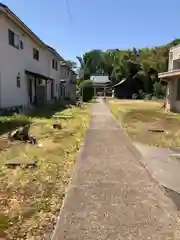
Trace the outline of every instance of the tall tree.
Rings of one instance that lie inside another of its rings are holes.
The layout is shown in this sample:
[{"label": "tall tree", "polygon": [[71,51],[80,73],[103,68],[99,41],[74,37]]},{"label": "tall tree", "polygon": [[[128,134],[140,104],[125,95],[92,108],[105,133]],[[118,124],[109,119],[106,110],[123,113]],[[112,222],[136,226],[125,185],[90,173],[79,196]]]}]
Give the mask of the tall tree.
[{"label": "tall tree", "polygon": [[164,86],[159,81],[158,76],[158,72],[167,71],[168,67],[169,49],[173,46],[180,44],[180,39],[176,39],[166,45],[156,47],[136,49],[136,48],[124,50],[116,49],[110,49],[106,51],[103,51],[96,49],[84,53],[81,57],[76,57],[79,61],[80,65],[80,73],[82,79],[89,79],[91,75],[96,73],[103,74],[108,74],[114,84],[124,79],[126,83],[126,90],[137,94],[140,90],[148,94],[154,94],[154,88],[158,88],[156,92],[162,92],[158,89],[162,86],[164,90]]},{"label": "tall tree", "polygon": [[66,60],[67,65],[69,66],[71,70],[76,71],[77,69],[77,63],[73,61],[69,60]]}]

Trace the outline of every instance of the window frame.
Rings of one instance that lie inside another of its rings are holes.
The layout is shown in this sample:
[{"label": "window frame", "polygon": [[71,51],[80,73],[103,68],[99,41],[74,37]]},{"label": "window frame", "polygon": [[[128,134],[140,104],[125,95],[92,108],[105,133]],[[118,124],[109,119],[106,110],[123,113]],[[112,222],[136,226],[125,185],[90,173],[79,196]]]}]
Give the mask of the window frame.
[{"label": "window frame", "polygon": [[56,70],[57,72],[58,70],[58,61],[56,59],[52,59],[52,68]]},{"label": "window frame", "polygon": [[16,86],[17,88],[21,88],[20,74],[19,73],[16,79]]},{"label": "window frame", "polygon": [[8,29],[8,39],[9,45],[17,49],[19,49],[20,45],[20,40],[19,35],[12,31],[13,30]]},{"label": "window frame", "polygon": [[34,60],[39,61],[39,50],[35,48],[33,48],[33,59],[36,59]]}]

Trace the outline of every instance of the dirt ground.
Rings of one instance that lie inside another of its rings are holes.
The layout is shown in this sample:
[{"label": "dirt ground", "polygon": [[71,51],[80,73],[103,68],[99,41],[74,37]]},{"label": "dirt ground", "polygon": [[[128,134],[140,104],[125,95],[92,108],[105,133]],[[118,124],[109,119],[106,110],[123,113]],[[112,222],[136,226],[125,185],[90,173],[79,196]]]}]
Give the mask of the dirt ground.
[{"label": "dirt ground", "polygon": [[[69,109],[60,110],[56,109],[56,114],[72,115],[72,119],[60,119],[61,129],[54,129],[53,124],[55,121],[52,115],[55,109],[48,112],[48,108],[37,112],[25,118],[31,123],[30,131],[37,139],[39,145],[33,145],[21,142],[17,142],[9,145],[1,148],[0,173],[0,238],[5,239],[17,239],[28,240],[32,239],[45,240],[44,234],[52,233],[56,219],[62,204],[65,195],[65,191],[70,179],[75,160],[75,157],[82,139],[86,125],[89,119],[90,105],[86,104],[83,108],[73,107]],[[32,168],[16,167],[13,169],[6,167],[5,163],[14,158],[22,159],[26,162],[32,159],[36,159],[36,167]],[[6,127],[13,122],[13,126],[18,126],[13,121],[19,122],[26,117],[19,115],[17,118],[11,117],[0,119],[1,127],[5,123]]]},{"label": "dirt ground", "polygon": [[177,127],[180,123],[180,115],[178,114],[170,113],[166,112],[164,108],[162,108],[163,101],[152,101],[130,100],[119,100],[111,101],[111,99],[108,103],[110,108],[112,112],[120,122],[127,133],[134,141],[140,142],[145,144],[163,147],[180,147],[180,131],[178,127]]}]

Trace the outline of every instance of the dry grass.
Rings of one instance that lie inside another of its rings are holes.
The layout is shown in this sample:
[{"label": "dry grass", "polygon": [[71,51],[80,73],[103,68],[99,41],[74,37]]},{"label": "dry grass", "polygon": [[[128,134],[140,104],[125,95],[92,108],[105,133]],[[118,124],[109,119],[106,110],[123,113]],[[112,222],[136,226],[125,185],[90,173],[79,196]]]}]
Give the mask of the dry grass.
[{"label": "dry grass", "polygon": [[[151,145],[163,147],[180,147],[180,131],[179,127],[180,122],[180,118],[179,114],[168,113],[163,109],[161,107],[163,102],[140,101],[134,100],[132,101],[109,101],[109,106],[112,112],[121,123],[123,127],[129,136],[135,141]],[[165,132],[156,132],[148,131],[148,129],[163,129]]]},{"label": "dry grass", "polygon": [[[33,121],[31,128],[33,133],[37,138],[42,147],[38,149],[37,145],[23,144],[16,144],[11,146],[5,151],[1,151],[0,172],[0,238],[5,239],[25,239],[29,240],[50,239],[49,234],[51,234],[65,194],[65,190],[71,176],[72,170],[74,164],[76,153],[82,140],[83,136],[89,117],[90,104],[86,104],[84,108],[79,108],[75,107],[71,109],[64,110],[65,114],[72,113],[74,118],[66,120],[61,120],[62,126],[61,130],[52,129],[52,118],[31,117],[30,120]],[[17,168],[12,170],[5,167],[4,163],[9,159],[17,156],[29,159],[34,157],[38,160],[38,164],[37,168],[31,169],[27,169]]]}]

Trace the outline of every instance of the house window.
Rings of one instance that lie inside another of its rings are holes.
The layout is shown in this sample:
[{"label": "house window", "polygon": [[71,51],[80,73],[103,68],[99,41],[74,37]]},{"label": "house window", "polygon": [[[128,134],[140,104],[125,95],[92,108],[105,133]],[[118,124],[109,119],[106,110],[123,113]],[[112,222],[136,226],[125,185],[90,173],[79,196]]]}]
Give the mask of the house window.
[{"label": "house window", "polygon": [[38,85],[41,85],[42,83],[42,79],[38,79]]},{"label": "house window", "polygon": [[39,51],[37,49],[33,48],[33,58],[38,61],[39,61]]},{"label": "house window", "polygon": [[20,77],[19,73],[16,80],[16,84],[19,89],[20,87]]},{"label": "house window", "polygon": [[177,82],[177,95],[176,100],[180,100],[180,79],[178,79]]},{"label": "house window", "polygon": [[12,31],[10,30],[8,30],[9,44],[10,45],[18,49],[19,49],[19,36]]},{"label": "house window", "polygon": [[52,60],[52,68],[56,70],[58,70],[58,64],[57,60],[53,59]]},{"label": "house window", "polygon": [[20,49],[24,49],[24,45],[22,40],[20,40]]}]

